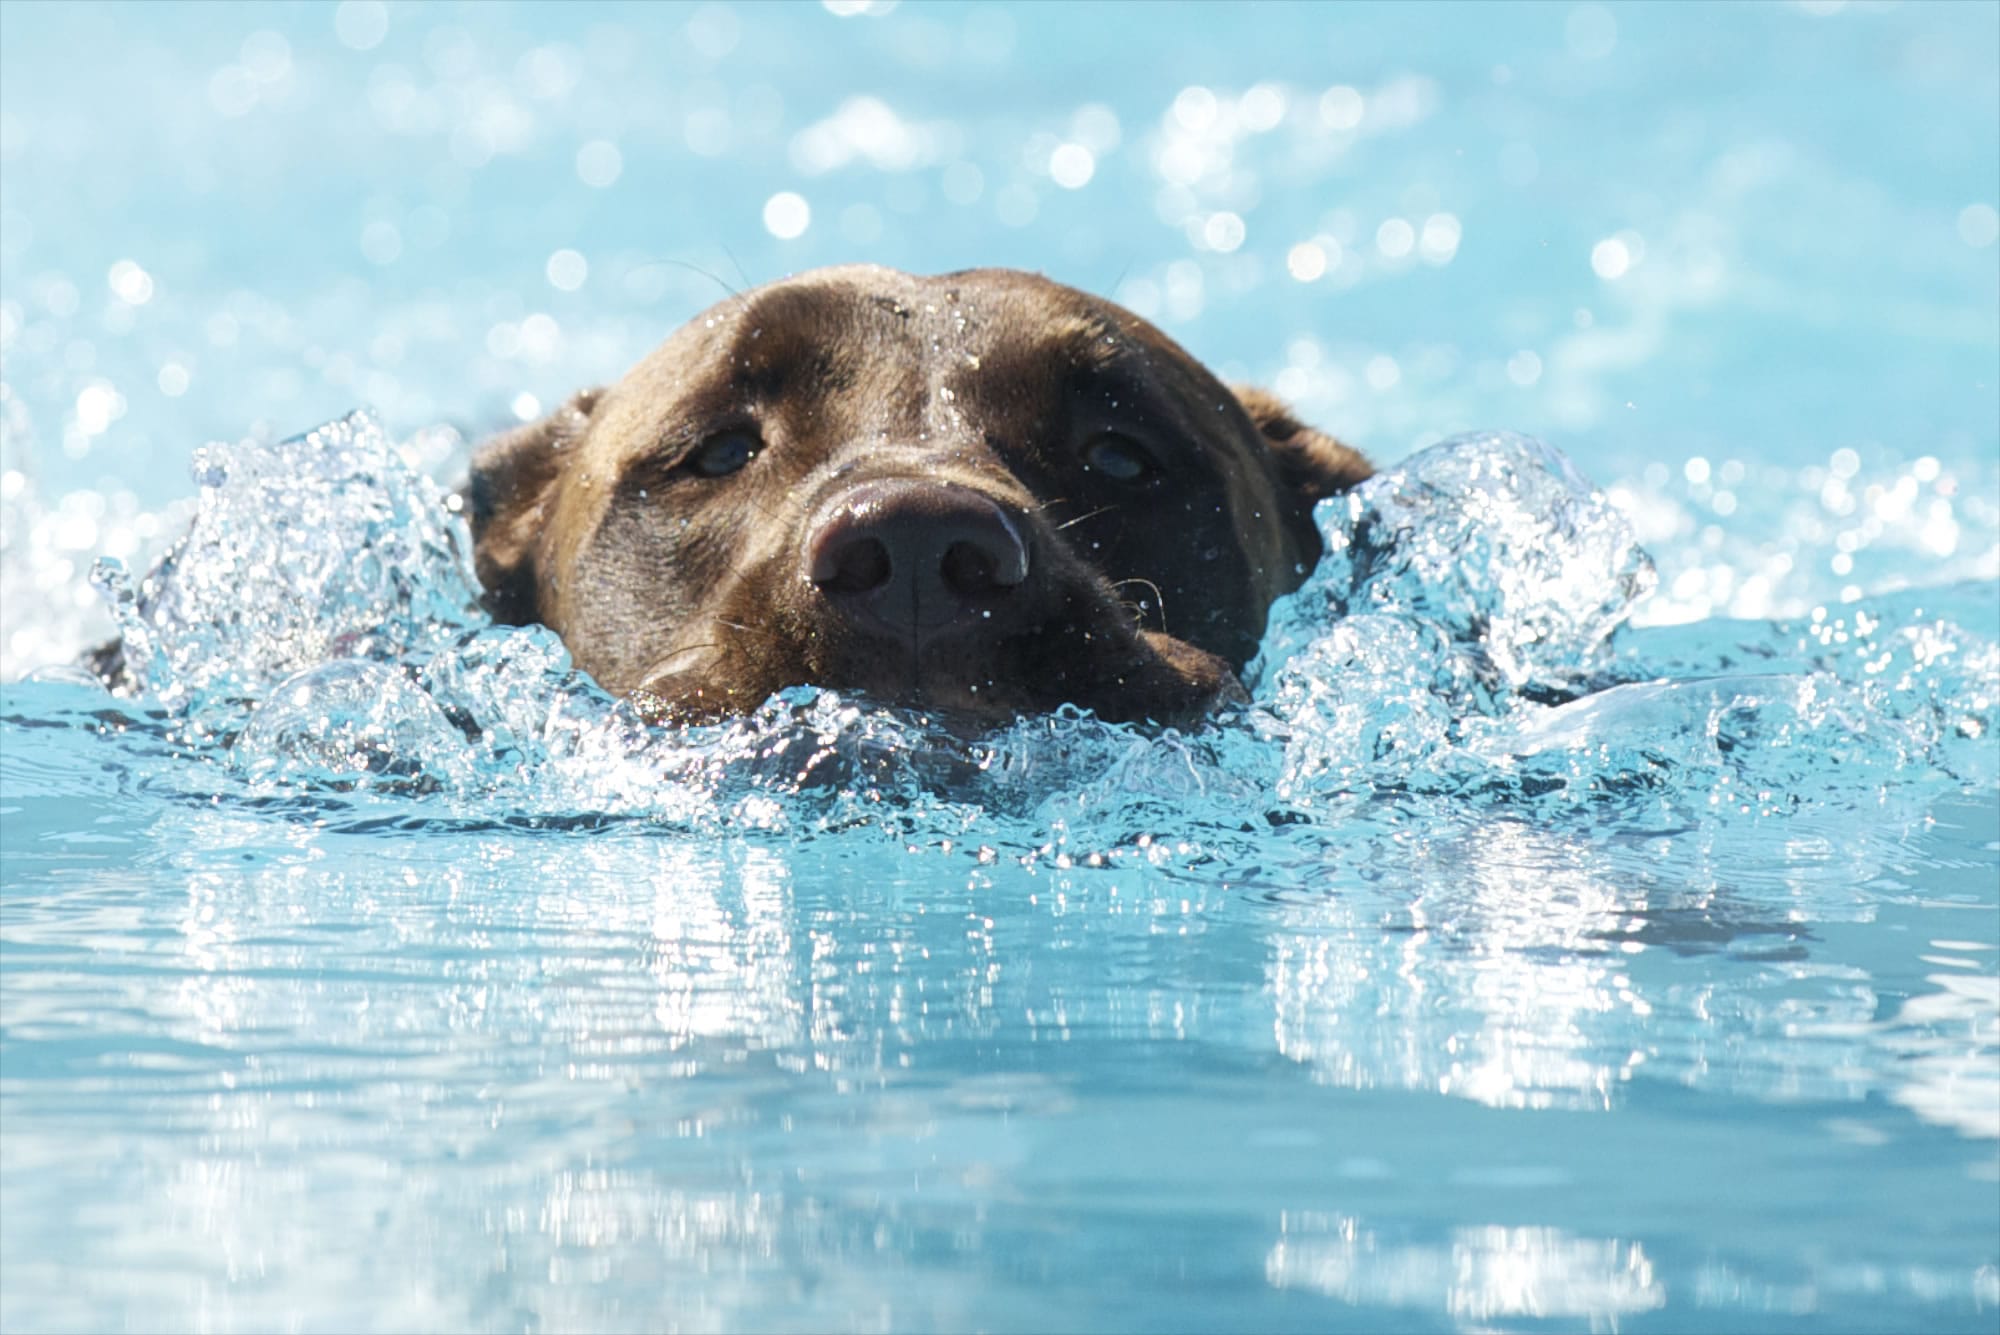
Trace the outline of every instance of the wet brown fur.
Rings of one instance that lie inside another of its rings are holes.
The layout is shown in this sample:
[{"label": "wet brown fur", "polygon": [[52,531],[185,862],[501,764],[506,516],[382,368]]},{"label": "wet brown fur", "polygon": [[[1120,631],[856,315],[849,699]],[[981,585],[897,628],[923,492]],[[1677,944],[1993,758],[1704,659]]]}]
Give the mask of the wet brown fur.
[{"label": "wet brown fur", "polygon": [[[706,718],[747,711],[783,686],[818,683],[894,701],[1000,718],[1072,702],[1114,719],[1185,719],[1239,692],[1233,673],[1254,654],[1271,601],[1296,587],[1321,552],[1310,506],[1370,475],[1363,456],[1299,422],[1266,392],[1229,390],[1156,328],[1113,304],[1027,273],[981,269],[928,278],[855,265],[801,274],[721,304],[693,320],[613,387],[582,392],[550,416],[490,441],[475,459],[471,493],[478,571],[499,620],[547,623],[606,689],[647,699],[665,717]],[[928,644],[892,644],[841,617],[804,572],[801,551],[815,516],[857,483],[910,477],[975,490],[1020,523],[1032,554],[1031,576],[975,630]],[[1161,465],[1145,485],[1122,484],[1085,467],[1079,448],[1104,431],[1139,442]],[[705,478],[688,467],[689,455],[720,432],[753,431],[762,448],[740,473]]]}]

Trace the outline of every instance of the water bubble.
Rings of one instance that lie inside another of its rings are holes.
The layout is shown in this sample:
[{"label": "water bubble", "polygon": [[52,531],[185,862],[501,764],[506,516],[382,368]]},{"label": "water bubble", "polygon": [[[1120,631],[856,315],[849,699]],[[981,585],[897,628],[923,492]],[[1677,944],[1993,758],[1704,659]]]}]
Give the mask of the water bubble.
[{"label": "water bubble", "polygon": [[1207,248],[1223,253],[1231,253],[1241,247],[1247,235],[1247,230],[1244,221],[1238,214],[1228,211],[1220,211],[1209,216],[1204,222],[1202,228],[1202,239]]},{"label": "water bubble", "polygon": [[107,282],[114,295],[129,305],[142,305],[150,301],[154,293],[154,282],[150,275],[136,263],[127,258],[113,264],[108,272]]},{"label": "water bubble", "polygon": [[1982,248],[1993,245],[2000,237],[2000,211],[1985,203],[1976,203],[1963,208],[1957,217],[1957,231],[1962,241],[1969,247]]},{"label": "water bubble", "polygon": [[574,49],[564,45],[555,44],[535,47],[522,56],[518,66],[521,77],[532,97],[544,101],[558,101],[569,95],[581,78],[581,58]]},{"label": "water bubble", "polygon": [[763,225],[775,237],[782,240],[796,239],[809,228],[811,217],[810,206],[802,196],[794,192],[784,191],[773,195],[766,201],[763,210]]},{"label": "water bubble", "polygon": [[1446,264],[1454,257],[1461,241],[1462,227],[1458,217],[1449,213],[1435,213],[1426,219],[1420,235],[1419,246],[1422,258],[1427,262],[1436,265]]},{"label": "water bubble", "polygon": [[1509,379],[1515,384],[1524,388],[1532,386],[1539,381],[1543,370],[1542,359],[1532,350],[1523,349],[1514,354],[1507,362],[1506,371]]},{"label": "water bubble", "polygon": [[1400,217],[1392,217],[1383,221],[1377,228],[1376,243],[1378,251],[1386,258],[1399,259],[1409,255],[1415,243],[1417,232],[1407,220]]},{"label": "water bubble", "polygon": [[603,188],[615,183],[622,173],[623,165],[622,155],[617,145],[609,140],[595,139],[583,144],[577,151],[575,162],[576,174],[583,183],[594,188]]},{"label": "water bubble", "polygon": [[545,274],[548,282],[558,290],[572,292],[581,288],[587,279],[589,266],[584,256],[572,249],[565,248],[552,252],[545,266]]},{"label": "water bubble", "polygon": [[1591,251],[1590,262],[1593,270],[1601,279],[1616,280],[1624,276],[1632,264],[1631,252],[1624,241],[1615,236],[1598,241]]},{"label": "water bubble", "polygon": [[1337,85],[1324,92],[1319,101],[1319,113],[1322,122],[1327,128],[1338,131],[1352,130],[1360,124],[1365,110],[1365,100],[1359,91],[1348,85]]},{"label": "water bubble", "polygon": [[1057,146],[1050,155],[1048,166],[1049,172],[1056,184],[1066,189],[1079,189],[1090,181],[1096,170],[1096,160],[1090,149],[1078,143],[1064,143]]},{"label": "water bubble", "polygon": [[1205,131],[1216,122],[1219,105],[1215,93],[1205,86],[1194,85],[1182,89],[1175,97],[1171,111],[1173,119],[1183,129],[1197,134]]},{"label": "water bubble", "polygon": [[1294,279],[1301,282],[1312,282],[1323,276],[1328,267],[1325,253],[1319,244],[1308,241],[1293,246],[1287,255],[1287,270]]},{"label": "water bubble", "polygon": [[1259,83],[1246,90],[1238,104],[1237,111],[1245,129],[1255,133],[1265,133],[1275,128],[1283,120],[1286,109],[1286,97],[1282,88],[1272,83]]},{"label": "water bubble", "polygon": [[103,434],[113,421],[123,417],[127,406],[123,396],[109,382],[93,381],[79,393],[75,402],[75,423],[85,435],[93,436]]},{"label": "water bubble", "polygon": [[535,312],[523,319],[516,330],[516,343],[518,355],[533,362],[546,363],[554,360],[560,351],[562,340],[562,329],[554,317],[545,312]]},{"label": "water bubble", "polygon": [[861,159],[882,171],[904,172],[956,153],[961,147],[955,127],[912,124],[879,97],[864,95],[845,99],[833,114],[802,129],[791,141],[788,152],[793,165],[809,175],[820,175]]},{"label": "water bubble", "polygon": [[1103,155],[1118,147],[1122,139],[1122,131],[1118,117],[1113,109],[1101,103],[1090,103],[1078,108],[1072,119],[1072,139],[1096,155]]}]

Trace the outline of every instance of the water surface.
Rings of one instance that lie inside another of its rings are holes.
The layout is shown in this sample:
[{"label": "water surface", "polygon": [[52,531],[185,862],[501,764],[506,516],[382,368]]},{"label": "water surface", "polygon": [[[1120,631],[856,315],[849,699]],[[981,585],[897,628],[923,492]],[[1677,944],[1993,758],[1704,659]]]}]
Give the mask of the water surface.
[{"label": "water surface", "polygon": [[[2000,414],[2000,9],[1987,5],[980,7],[419,7],[6,6],[0,25],[0,1324],[10,1329],[1990,1329],[2000,1295]],[[621,370],[728,285],[842,260],[1031,266],[1131,304],[1226,374],[1272,385],[1390,470],[1320,516],[1330,556],[1274,618],[1247,708],[1187,734],[1107,726],[1068,712],[970,739],[930,719],[801,689],[726,728],[653,730],[572,672],[553,637],[484,623],[448,495],[472,440]],[[143,688],[117,698],[55,666],[123,624]],[[171,579],[144,575],[190,524]]]}]

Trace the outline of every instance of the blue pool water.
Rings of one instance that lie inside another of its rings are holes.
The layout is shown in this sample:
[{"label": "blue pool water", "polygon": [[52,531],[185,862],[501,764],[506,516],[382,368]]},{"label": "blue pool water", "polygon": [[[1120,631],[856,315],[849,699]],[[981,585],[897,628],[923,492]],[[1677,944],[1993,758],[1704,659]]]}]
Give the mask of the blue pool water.
[{"label": "blue pool water", "polygon": [[[39,5],[8,0],[0,19],[0,1327],[8,1330],[1275,1329],[1974,1330],[2000,1319],[2000,7],[1986,4],[1139,6]],[[650,730],[576,674],[547,634],[484,624],[447,494],[474,439],[621,370],[727,286],[846,259],[1035,267],[1138,308],[1227,375],[1271,385],[1387,468],[1320,516],[1330,555],[1273,619],[1247,708],[1187,735],[1110,727],[1068,712],[981,736],[803,689],[728,727]],[[117,699],[62,665],[122,625],[146,689]]]}]

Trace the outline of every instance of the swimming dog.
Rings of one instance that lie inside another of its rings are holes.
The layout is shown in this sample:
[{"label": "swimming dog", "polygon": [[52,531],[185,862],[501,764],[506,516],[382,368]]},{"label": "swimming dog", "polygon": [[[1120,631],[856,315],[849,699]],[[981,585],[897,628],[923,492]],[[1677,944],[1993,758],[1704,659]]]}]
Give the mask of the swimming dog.
[{"label": "swimming dog", "polygon": [[754,290],[696,316],[614,386],[579,392],[552,414],[493,439],[476,453],[467,490],[477,572],[499,622],[547,624],[599,683],[667,719],[707,720],[750,711],[781,687],[819,684],[886,702],[999,720],[1074,703],[1108,720],[1184,721],[1243,695],[1235,673],[1255,654],[1272,601],[1298,586],[1322,552],[1311,507],[1371,474],[1363,455],[1303,423],[1267,392],[1230,389],[1153,325],[1112,303],[1029,273],[989,268],[926,278],[868,265],[808,271]]}]

